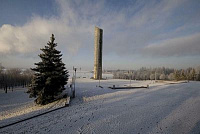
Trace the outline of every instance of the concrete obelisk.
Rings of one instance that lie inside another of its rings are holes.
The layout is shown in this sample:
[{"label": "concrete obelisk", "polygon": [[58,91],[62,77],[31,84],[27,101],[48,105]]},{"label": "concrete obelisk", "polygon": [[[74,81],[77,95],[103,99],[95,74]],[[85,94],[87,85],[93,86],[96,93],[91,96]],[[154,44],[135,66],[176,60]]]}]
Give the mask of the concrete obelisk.
[{"label": "concrete obelisk", "polygon": [[97,27],[95,27],[95,33],[94,48],[94,79],[102,79],[102,53],[103,37],[103,30]]}]

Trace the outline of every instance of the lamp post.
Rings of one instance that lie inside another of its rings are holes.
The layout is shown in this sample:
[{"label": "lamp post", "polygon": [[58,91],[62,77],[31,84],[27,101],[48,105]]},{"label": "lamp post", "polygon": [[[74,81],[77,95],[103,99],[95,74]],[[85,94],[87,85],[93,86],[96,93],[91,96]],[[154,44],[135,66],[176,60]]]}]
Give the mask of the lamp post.
[{"label": "lamp post", "polygon": [[75,70],[74,81],[74,88],[72,97],[75,98],[75,86],[76,74],[76,70],[78,69],[73,67],[74,72]]},{"label": "lamp post", "polygon": [[99,77],[99,88],[100,86],[100,75]]},{"label": "lamp post", "polygon": [[130,88],[131,86],[131,71],[129,69],[129,74],[130,84]]}]

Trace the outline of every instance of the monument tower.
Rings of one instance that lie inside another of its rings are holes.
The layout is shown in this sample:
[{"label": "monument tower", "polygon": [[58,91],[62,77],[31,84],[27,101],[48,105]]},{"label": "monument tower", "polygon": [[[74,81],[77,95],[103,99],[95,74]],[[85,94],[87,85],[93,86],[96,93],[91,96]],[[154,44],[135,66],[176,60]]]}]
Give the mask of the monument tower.
[{"label": "monument tower", "polygon": [[95,27],[95,33],[94,48],[94,79],[102,79],[102,53],[103,37],[103,30],[97,27]]}]

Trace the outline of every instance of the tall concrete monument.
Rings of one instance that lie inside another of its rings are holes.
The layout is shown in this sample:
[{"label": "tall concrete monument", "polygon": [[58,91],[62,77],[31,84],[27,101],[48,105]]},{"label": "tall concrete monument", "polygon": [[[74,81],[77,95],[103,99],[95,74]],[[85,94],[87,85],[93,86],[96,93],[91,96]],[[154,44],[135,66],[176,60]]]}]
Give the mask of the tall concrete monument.
[{"label": "tall concrete monument", "polygon": [[97,27],[95,27],[95,33],[94,48],[94,79],[102,79],[102,53],[103,37],[103,30]]}]

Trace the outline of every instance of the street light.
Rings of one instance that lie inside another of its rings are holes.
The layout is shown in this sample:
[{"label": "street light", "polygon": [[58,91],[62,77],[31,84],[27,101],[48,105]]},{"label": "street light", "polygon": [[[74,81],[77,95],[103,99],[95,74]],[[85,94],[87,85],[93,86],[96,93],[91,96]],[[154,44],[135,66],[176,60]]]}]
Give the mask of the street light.
[{"label": "street light", "polygon": [[72,93],[72,97],[75,98],[75,86],[76,74],[76,70],[78,69],[73,67],[74,72],[75,70],[75,75],[73,81],[74,79],[73,85],[74,83],[74,89]]},{"label": "street light", "polygon": [[129,71],[130,75],[130,86],[131,88],[131,80],[132,76],[131,75],[132,75],[131,71]]}]

